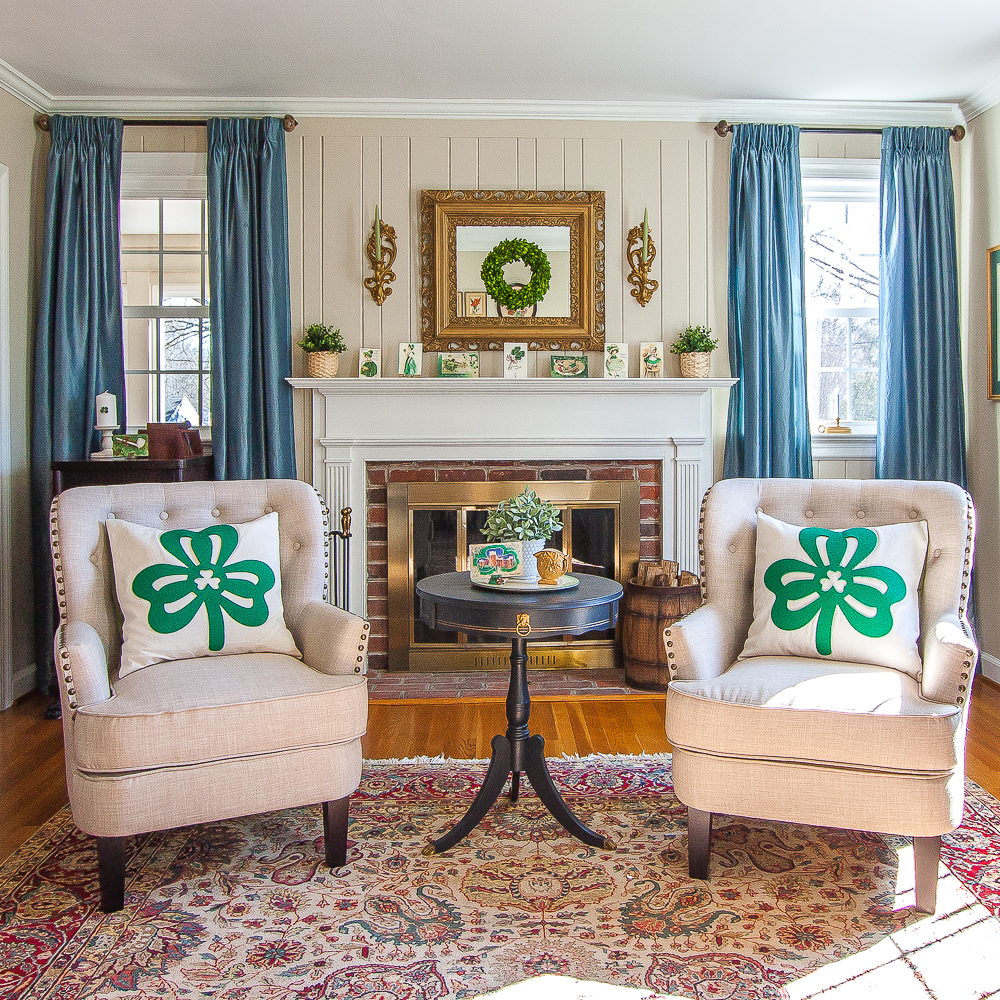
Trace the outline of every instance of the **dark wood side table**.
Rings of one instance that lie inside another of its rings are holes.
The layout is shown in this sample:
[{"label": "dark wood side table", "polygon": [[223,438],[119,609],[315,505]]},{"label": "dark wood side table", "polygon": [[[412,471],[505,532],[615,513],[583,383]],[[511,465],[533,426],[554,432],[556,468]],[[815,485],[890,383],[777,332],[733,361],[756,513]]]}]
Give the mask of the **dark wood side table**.
[{"label": "dark wood side table", "polygon": [[569,833],[590,846],[613,850],[615,842],[583,825],[566,804],[554,784],[544,760],[544,737],[529,734],[530,701],[527,680],[527,639],[614,628],[623,589],[616,581],[579,573],[580,587],[560,591],[538,592],[488,590],[471,585],[468,572],[434,575],[416,584],[422,619],[429,627],[506,635],[511,637],[510,678],[506,704],[507,729],[505,735],[495,735],[491,742],[491,756],[484,782],[465,816],[447,833],[423,850],[428,855],[445,852],[465,837],[481,821],[500,794],[507,778],[511,774],[510,801],[517,802],[520,776],[523,770],[542,803]]},{"label": "dark wood side table", "polygon": [[121,458],[86,460],[55,461],[51,463],[53,482],[53,495],[57,496],[66,489],[82,486],[117,485],[137,483],[165,483],[195,481],[205,481],[214,479],[214,459],[211,453],[178,459]]}]

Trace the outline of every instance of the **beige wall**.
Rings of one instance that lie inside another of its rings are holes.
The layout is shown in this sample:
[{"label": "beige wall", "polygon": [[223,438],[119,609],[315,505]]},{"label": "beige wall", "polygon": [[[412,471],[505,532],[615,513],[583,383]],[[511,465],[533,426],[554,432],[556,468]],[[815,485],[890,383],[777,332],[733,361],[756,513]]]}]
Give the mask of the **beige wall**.
[{"label": "beige wall", "polygon": [[996,613],[1000,603],[1000,584],[996,570],[1000,557],[1000,411],[998,402],[987,399],[989,383],[988,348],[989,327],[987,301],[987,250],[1000,244],[1000,109],[999,105],[973,120],[969,126],[969,179],[972,191],[968,247],[968,379],[967,383],[970,487],[977,509],[976,587],[979,639],[984,655],[983,670],[1000,682],[1000,619]]},{"label": "beige wall", "polygon": [[33,686],[33,641],[32,572],[30,549],[31,520],[29,465],[29,378],[32,367],[28,348],[33,342],[34,302],[33,254],[31,250],[36,219],[32,209],[32,176],[36,168],[36,142],[43,158],[48,143],[34,127],[32,109],[4,91],[0,91],[0,161],[8,170],[9,194],[9,315],[10,331],[9,342],[0,345],[9,364],[10,380],[9,410],[0,415],[0,433],[9,434],[11,465],[11,536],[15,543],[13,552],[3,552],[2,558],[8,561],[11,576],[10,665],[17,695]]}]

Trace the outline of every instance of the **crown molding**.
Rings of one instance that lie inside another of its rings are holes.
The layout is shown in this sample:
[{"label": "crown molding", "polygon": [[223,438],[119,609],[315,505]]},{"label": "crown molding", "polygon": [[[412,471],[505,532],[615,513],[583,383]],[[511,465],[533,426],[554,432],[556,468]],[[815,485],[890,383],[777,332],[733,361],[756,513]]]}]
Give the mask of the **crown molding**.
[{"label": "crown molding", "polygon": [[551,101],[500,101],[469,99],[441,100],[413,99],[323,99],[251,100],[242,98],[192,97],[163,98],[52,96],[47,111],[60,113],[166,117],[177,116],[290,114],[300,117],[399,119],[462,119],[714,122],[720,120],[847,126],[919,125],[956,125],[964,120],[959,104],[942,102],[872,102],[723,100],[671,102]]},{"label": "crown molding", "polygon": [[45,112],[49,111],[54,100],[53,96],[39,87],[32,81],[6,62],[0,59],[0,87],[38,112]]},{"label": "crown molding", "polygon": [[960,106],[968,122],[1000,103],[1000,80],[998,80],[963,101]]}]

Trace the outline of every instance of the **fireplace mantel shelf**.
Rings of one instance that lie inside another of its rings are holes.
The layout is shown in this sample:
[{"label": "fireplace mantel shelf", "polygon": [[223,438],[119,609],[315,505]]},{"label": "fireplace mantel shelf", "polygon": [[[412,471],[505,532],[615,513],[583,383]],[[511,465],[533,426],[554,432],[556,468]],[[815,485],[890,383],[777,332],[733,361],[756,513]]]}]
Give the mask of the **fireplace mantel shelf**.
[{"label": "fireplace mantel shelf", "polygon": [[577,393],[621,395],[648,394],[700,395],[711,389],[728,389],[739,380],[731,378],[666,378],[660,379],[538,378],[521,380],[498,378],[391,377],[370,379],[352,378],[287,378],[287,382],[295,388],[316,390],[327,396],[347,395],[362,392],[375,396],[412,395],[482,396],[485,388],[492,393],[508,395],[536,395],[542,393]]}]

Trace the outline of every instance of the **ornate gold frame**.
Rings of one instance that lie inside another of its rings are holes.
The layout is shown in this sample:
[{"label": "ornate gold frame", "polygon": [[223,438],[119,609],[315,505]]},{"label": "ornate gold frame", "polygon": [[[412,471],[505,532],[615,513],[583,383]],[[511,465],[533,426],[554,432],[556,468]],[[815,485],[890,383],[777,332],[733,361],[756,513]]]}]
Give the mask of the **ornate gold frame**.
[{"label": "ornate gold frame", "polygon": [[[504,340],[528,340],[530,350],[603,350],[605,336],[604,191],[492,191],[424,190],[421,199],[420,260],[421,337],[425,351],[501,350]],[[456,226],[568,226],[570,230],[570,317],[459,317],[456,310],[457,290]]]}]

